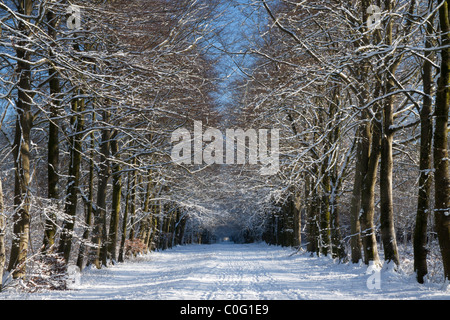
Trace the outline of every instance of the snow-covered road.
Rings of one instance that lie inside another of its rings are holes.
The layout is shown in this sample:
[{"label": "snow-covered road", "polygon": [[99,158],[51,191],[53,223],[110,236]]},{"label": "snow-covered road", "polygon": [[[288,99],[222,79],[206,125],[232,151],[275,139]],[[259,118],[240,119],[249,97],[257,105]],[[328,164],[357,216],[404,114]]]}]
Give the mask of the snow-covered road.
[{"label": "snow-covered road", "polygon": [[[72,290],[61,292],[50,292],[27,295],[27,299],[162,299],[216,300],[305,299],[450,299],[450,288],[437,284],[418,285],[412,275],[399,274],[392,271],[380,271],[379,278],[380,289],[369,289],[366,281],[375,279],[373,274],[366,274],[367,268],[363,265],[339,264],[326,257],[311,257],[307,254],[293,254],[292,249],[261,244],[243,244],[221,243],[210,245],[194,245],[180,246],[173,249],[160,252],[154,252],[147,256],[134,261],[121,264],[100,270],[88,270],[83,273],[81,284]],[[5,293],[7,298],[14,298],[14,294]]]}]

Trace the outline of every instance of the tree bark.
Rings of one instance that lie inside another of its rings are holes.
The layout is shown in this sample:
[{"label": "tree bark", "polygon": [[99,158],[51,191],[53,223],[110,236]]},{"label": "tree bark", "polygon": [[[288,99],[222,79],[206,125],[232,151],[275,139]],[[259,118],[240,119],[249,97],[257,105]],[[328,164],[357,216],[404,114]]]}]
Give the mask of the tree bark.
[{"label": "tree bark", "polygon": [[[420,115],[421,127],[420,156],[419,166],[420,166],[419,186],[417,211],[413,242],[414,252],[414,269],[416,273],[417,280],[420,284],[424,282],[424,276],[428,273],[427,266],[427,234],[428,220],[430,209],[430,202],[432,182],[432,177],[431,173],[432,165],[431,152],[433,123],[431,118],[433,101],[432,100],[433,72],[431,60],[435,57],[431,50],[424,53],[426,58],[423,64],[422,75],[423,90],[424,90],[423,104]],[[433,45],[430,37],[433,33],[433,27],[434,13],[427,22],[426,29],[426,34],[425,47],[430,49]],[[433,1],[429,1],[430,6]]]},{"label": "tree bark", "polygon": [[65,207],[65,212],[69,217],[64,221],[63,228],[59,242],[58,252],[64,255],[65,262],[69,261],[71,251],[74,225],[77,208],[78,196],[78,191],[80,176],[80,171],[82,156],[82,132],[84,128],[84,117],[83,113],[85,108],[85,100],[75,97],[72,102],[72,109],[71,124],[75,131],[69,139],[70,143],[70,162],[68,175],[67,200]]},{"label": "tree bark", "polygon": [[151,251],[155,249],[155,238],[157,233],[158,227],[157,207],[157,204],[152,204],[151,209],[152,207],[152,212],[151,232],[149,235],[148,243],[147,246],[149,251]]},{"label": "tree bark", "polygon": [[376,237],[376,231],[374,223],[375,203],[375,189],[377,172],[380,155],[380,150],[381,130],[377,120],[375,120],[372,128],[372,132],[368,138],[371,139],[371,147],[366,174],[363,181],[361,203],[361,212],[360,216],[361,228],[361,236],[363,245],[364,259],[365,264],[369,264],[370,261],[377,265],[381,265],[379,258]]},{"label": "tree bark", "polygon": [[127,181],[127,190],[125,198],[125,202],[124,215],[122,221],[122,229],[121,240],[119,250],[118,262],[124,262],[125,252],[125,244],[127,236],[127,226],[128,218],[129,206],[129,202],[131,190],[130,191],[131,185],[131,174],[129,171]]},{"label": "tree bark", "polygon": [[369,139],[370,131],[370,125],[368,121],[363,119],[361,124],[358,129],[358,137],[356,151],[355,168],[355,172],[352,195],[350,212],[351,234],[350,242],[351,250],[351,259],[352,263],[358,263],[362,258],[362,246],[360,221],[361,205],[361,195],[364,178],[367,173],[370,143]]},{"label": "tree bark", "polygon": [[[8,271],[13,272],[13,278],[22,278],[25,276],[26,268],[25,264],[28,251],[30,219],[30,208],[31,196],[29,192],[30,174],[30,137],[33,119],[31,108],[32,103],[30,59],[30,52],[24,49],[27,45],[27,40],[21,40],[16,49],[16,55],[18,59],[16,72],[19,76],[16,110],[17,114],[15,136],[13,147],[13,151],[15,171],[13,240],[11,250]],[[20,2],[18,6],[20,15],[31,16],[33,5],[33,0],[25,0]],[[18,22],[18,31],[26,37],[27,27],[22,19]]]},{"label": "tree bark", "polygon": [[342,237],[340,223],[340,213],[338,209],[338,190],[339,184],[337,175],[336,168],[333,169],[333,174],[331,178],[332,187],[331,191],[330,204],[331,222],[330,220],[331,230],[331,234],[332,254],[333,258],[337,258],[341,261],[347,260],[347,255],[345,251],[345,246],[342,240]]},{"label": "tree bark", "polygon": [[[112,261],[116,261],[117,257],[116,253],[119,227],[121,195],[122,189],[121,166],[119,162],[117,162],[112,165],[113,188],[112,193],[112,209],[110,222],[109,237],[109,244],[108,251]],[[118,159],[119,148],[117,139],[111,139],[111,152],[114,157]]]},{"label": "tree bark", "polygon": [[6,261],[6,252],[5,239],[6,225],[6,221],[4,213],[4,206],[3,197],[2,182],[0,177],[0,293],[2,290],[2,283],[3,273]]},{"label": "tree bark", "polygon": [[302,242],[301,235],[301,224],[302,226],[301,217],[301,199],[300,195],[296,193],[294,197],[293,209],[294,211],[294,243],[293,245],[299,248],[301,247],[301,240]]},{"label": "tree bark", "polygon": [[[364,180],[367,174],[371,140],[371,127],[369,115],[367,111],[363,110],[360,115],[360,119],[361,123],[358,128],[357,135],[357,140],[355,166],[355,173],[352,193],[350,214],[351,232],[350,244],[351,248],[351,259],[352,263],[357,263],[362,259],[361,248],[362,250],[361,227],[360,222],[362,193]],[[368,94],[370,89],[367,75],[370,69],[370,63],[367,61],[362,61],[359,72],[359,81],[362,89],[359,93],[358,102],[361,109],[366,105]],[[362,31],[362,45],[370,45],[371,41],[370,34],[368,27],[365,22],[361,27]],[[364,0],[361,3],[362,21],[367,22],[369,17],[368,8],[371,4],[370,1]],[[354,45],[359,45],[356,41]]]},{"label": "tree bark", "polygon": [[[99,174],[97,196],[97,202],[96,211],[94,217],[94,227],[92,237],[92,241],[95,246],[94,253],[93,264],[99,269],[103,266],[107,266],[107,236],[106,213],[106,204],[108,180],[110,175],[109,152],[110,154],[110,141],[111,133],[109,128],[104,128],[102,131],[102,137],[100,147],[100,161],[99,166],[100,170]],[[108,109],[103,112],[103,121],[105,126],[108,126],[110,115]]]},{"label": "tree bark", "polygon": [[322,179],[322,185],[323,191],[321,203],[320,218],[320,243],[321,253],[326,256],[331,250],[331,238],[330,219],[331,215],[330,208],[330,198],[331,190],[330,177],[327,171],[328,165],[328,157],[325,157],[324,163],[322,165],[322,173],[321,171]]},{"label": "tree bark", "polygon": [[[130,218],[130,223],[129,240],[133,240],[135,237],[135,228],[134,221],[136,210],[136,203],[137,183],[137,171],[134,167],[131,189],[130,202],[130,214],[129,212]],[[137,162],[135,157],[133,161],[133,166],[135,166]]]},{"label": "tree bark", "polygon": [[[338,209],[338,201],[340,184],[340,180],[338,172],[338,165],[335,163],[328,167],[327,174],[329,178],[330,189],[329,194],[330,223],[331,250],[333,258],[337,258],[341,261],[346,259],[345,247],[342,241],[342,237],[340,227],[340,213]],[[340,117],[339,108],[340,102],[339,98],[340,88],[336,87],[333,94],[333,98],[329,106],[328,119],[328,131],[330,148],[335,148],[335,146],[338,142],[340,135]]]},{"label": "tree bark", "polygon": [[[58,112],[60,104],[59,95],[61,92],[60,84],[56,69],[50,64],[49,68],[50,111],[48,145],[48,197],[51,201],[56,203],[56,201],[59,197],[58,185],[59,181],[58,169],[59,165],[59,139]],[[43,252],[45,253],[55,245],[55,236],[57,227],[55,214],[49,213],[49,215],[45,221],[44,229]],[[56,16],[52,11],[48,11],[46,16],[48,25],[48,34],[52,39],[56,39],[56,28],[57,20]],[[53,57],[52,49],[50,49],[50,57]]]},{"label": "tree bark", "polygon": [[[95,139],[95,135],[93,131],[90,134],[90,148],[89,171],[88,194],[88,203],[84,205],[86,206],[85,215],[85,222],[86,226],[82,236],[82,243],[80,244],[78,256],[76,264],[82,271],[84,266],[86,247],[85,243],[88,241],[90,234],[90,230],[92,222],[92,218],[94,209],[94,204],[93,200],[94,196],[94,159]],[[95,111],[92,114],[92,121],[95,122]]]},{"label": "tree bark", "polygon": [[307,251],[312,254],[316,252],[318,247],[317,244],[317,230],[318,232],[317,223],[317,208],[316,210],[317,205],[315,188],[313,188],[313,183],[311,177],[307,176],[305,183],[305,196],[308,200],[307,205],[307,236],[308,240],[307,247]]},{"label": "tree bark", "polygon": [[[400,263],[397,246],[394,222],[392,183],[393,160],[392,149],[394,134],[392,127],[394,123],[394,96],[390,95],[385,98],[382,113],[382,128],[381,151],[380,180],[380,228],[384,251],[384,257],[386,262],[393,262],[398,266]],[[385,80],[385,94],[390,94],[393,90],[395,85],[393,77],[399,61],[393,61],[388,57],[384,62],[388,67],[388,74]],[[392,20],[389,16],[386,26],[385,42],[387,46],[392,46],[392,31],[393,25]],[[385,0],[385,11],[392,12],[392,0]]]},{"label": "tree bark", "polygon": [[139,238],[143,242],[144,246],[144,252],[146,253],[148,250],[148,240],[150,232],[151,224],[151,214],[149,211],[149,207],[151,195],[152,185],[151,173],[149,169],[148,176],[148,178],[146,192],[143,201],[143,207],[142,209],[145,216],[140,226],[139,233]]},{"label": "tree bark", "polygon": [[436,121],[434,135],[434,144],[433,148],[435,175],[435,227],[438,237],[444,269],[444,277],[450,281],[450,180],[448,164],[449,163],[448,152],[448,122],[450,98],[450,92],[449,88],[450,82],[450,45],[450,38],[449,5],[447,0],[441,0],[439,9],[440,35],[442,49],[440,50],[441,55],[440,76],[438,80],[436,96],[435,115]]}]

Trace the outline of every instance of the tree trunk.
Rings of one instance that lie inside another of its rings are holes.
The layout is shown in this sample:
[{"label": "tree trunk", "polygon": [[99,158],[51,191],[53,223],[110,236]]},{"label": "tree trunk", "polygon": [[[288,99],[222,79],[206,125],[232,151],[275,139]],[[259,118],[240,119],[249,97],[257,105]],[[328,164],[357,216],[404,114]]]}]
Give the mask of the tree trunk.
[{"label": "tree trunk", "polygon": [[377,265],[381,265],[379,258],[376,237],[376,232],[374,223],[375,203],[374,195],[375,191],[376,179],[377,172],[380,155],[380,149],[381,131],[376,120],[374,122],[372,134],[368,138],[372,140],[367,169],[367,172],[364,178],[362,188],[360,221],[361,225],[361,236],[363,245],[364,259],[365,264],[369,264],[371,260]]},{"label": "tree trunk", "polygon": [[[340,216],[338,208],[338,197],[339,195],[338,190],[340,187],[340,180],[338,172],[338,165],[335,163],[328,167],[327,174],[329,178],[330,189],[329,193],[330,223],[331,250],[333,258],[337,258],[341,261],[346,258],[345,248],[342,239],[340,227]],[[340,128],[339,124],[340,120],[339,105],[340,105],[339,94],[339,87],[336,87],[333,94],[333,98],[329,106],[329,115],[328,113],[329,120],[328,131],[330,148],[335,148],[335,145],[338,143],[340,135]],[[335,161],[331,160],[332,164]],[[329,158],[333,160],[333,157]]]},{"label": "tree trunk", "polygon": [[361,195],[364,178],[367,173],[368,160],[370,143],[369,139],[370,131],[370,126],[369,122],[363,119],[363,123],[359,126],[356,153],[355,173],[353,187],[350,212],[351,234],[350,244],[351,248],[351,259],[352,263],[358,263],[362,258],[361,249],[361,229],[360,224],[361,202]]},{"label": "tree trunk", "polygon": [[75,131],[69,139],[70,143],[70,162],[68,175],[67,200],[65,207],[65,212],[68,217],[64,222],[59,244],[58,252],[64,255],[65,262],[69,261],[72,244],[73,232],[77,208],[78,196],[78,191],[80,176],[80,171],[82,156],[82,132],[84,129],[84,117],[83,113],[85,108],[85,104],[84,99],[80,99],[77,97],[72,100],[72,111],[71,124]]},{"label": "tree trunk", "polygon": [[330,223],[331,227],[331,236],[332,252],[333,258],[338,258],[340,262],[346,260],[347,255],[345,251],[345,246],[342,240],[342,237],[340,223],[340,213],[338,209],[338,188],[337,190],[339,184],[336,169],[334,167],[333,174],[331,179],[332,187],[330,201],[330,209],[331,219]]},{"label": "tree trunk", "polygon": [[[18,60],[16,69],[16,73],[19,77],[16,110],[17,114],[15,136],[13,149],[15,172],[14,207],[14,213],[13,238],[8,269],[8,271],[13,272],[13,278],[22,278],[25,276],[26,268],[25,264],[28,251],[30,219],[30,208],[31,196],[29,192],[30,174],[30,135],[33,121],[33,117],[31,109],[32,99],[31,87],[30,52],[24,49],[27,45],[27,40],[21,40],[16,49],[16,53]],[[32,14],[33,0],[24,0],[19,3],[19,13],[29,17]],[[27,29],[27,25],[20,19],[18,28],[25,38]]]},{"label": "tree trunk", "polygon": [[361,250],[361,229],[359,216],[361,212],[361,194],[364,178],[367,173],[367,167],[369,156],[369,150],[370,142],[368,139],[370,128],[369,122],[365,121],[358,127],[358,139],[356,149],[355,179],[353,183],[353,188],[350,209],[350,228],[351,236],[350,240],[351,254],[351,259],[352,263],[357,263],[362,259]]},{"label": "tree trunk", "polygon": [[[122,189],[121,166],[119,162],[117,162],[112,165],[113,188],[112,193],[112,209],[110,222],[109,237],[109,243],[108,250],[110,257],[112,261],[116,261],[116,257],[118,234],[119,229],[120,211],[121,195]],[[111,152],[114,157],[118,159],[119,148],[117,139],[111,139]]]},{"label": "tree trunk", "polygon": [[394,262],[397,266],[400,264],[397,245],[394,222],[392,183],[392,177],[393,163],[392,152],[393,134],[389,128],[393,123],[392,119],[393,111],[391,102],[386,104],[384,110],[384,128],[383,137],[381,143],[381,155],[380,178],[380,229],[383,243],[385,262]]},{"label": "tree trunk", "polygon": [[305,183],[305,196],[308,200],[307,207],[307,236],[308,240],[307,247],[307,251],[312,254],[317,251],[317,220],[317,211],[316,207],[317,205],[315,188],[314,190],[313,186],[312,179],[307,175]]},{"label": "tree trunk", "polygon": [[[94,217],[94,227],[92,237],[92,241],[95,246],[93,258],[93,264],[99,269],[103,266],[107,266],[107,236],[106,213],[106,204],[108,180],[110,175],[109,152],[110,154],[110,129],[104,128],[102,131],[102,137],[100,147],[100,157],[99,170],[100,168],[98,183],[96,211]],[[103,121],[105,126],[108,126],[109,120],[109,111],[105,110],[103,113]]]},{"label": "tree trunk", "polygon": [[127,226],[129,207],[129,202],[131,190],[130,191],[131,185],[131,174],[129,171],[127,181],[127,190],[125,199],[125,203],[124,214],[122,222],[122,229],[121,240],[119,249],[119,253],[118,262],[124,262],[125,250],[125,244],[127,236]]},{"label": "tree trunk", "polygon": [[[158,249],[164,250],[166,248],[164,247],[166,235],[165,233],[167,220],[167,216],[165,214],[165,204],[161,201],[163,200],[159,200],[159,207],[158,205],[159,213],[158,215],[159,219],[158,223],[159,227],[158,234],[159,238],[158,245]],[[199,237],[200,242],[199,245],[201,242],[201,234]]]},{"label": "tree trunk", "polygon": [[323,191],[321,203],[320,220],[320,241],[321,253],[326,256],[331,250],[331,238],[330,219],[331,215],[330,208],[330,201],[331,187],[329,173],[327,172],[328,162],[329,157],[326,157],[322,166],[322,170],[321,174],[322,178],[322,185]]},{"label": "tree trunk", "polygon": [[[93,130],[90,134],[90,147],[91,149],[89,163],[89,172],[88,195],[88,202],[86,205],[85,222],[86,226],[82,236],[82,242],[80,245],[79,252],[76,265],[83,271],[84,265],[86,248],[86,244],[84,244],[88,241],[90,234],[90,230],[92,222],[93,211],[94,183],[94,159],[95,137]],[[95,111],[92,114],[92,121],[95,122]]]},{"label": "tree trunk", "polygon": [[[350,244],[351,248],[351,259],[352,263],[358,263],[362,258],[361,252],[362,246],[360,221],[363,184],[368,168],[371,138],[371,128],[368,111],[362,110],[360,117],[361,123],[358,128],[357,135],[357,141],[355,165],[355,173],[352,193],[350,214],[351,232]],[[370,90],[368,78],[368,74],[370,69],[370,63],[367,61],[362,61],[359,73],[359,81],[362,89],[359,93],[358,102],[361,109],[366,105],[369,90]],[[362,40],[362,45],[371,45],[371,36],[367,25],[363,23],[362,28],[363,33]],[[367,22],[369,17],[368,8],[371,4],[370,1],[364,0],[361,3],[362,21]],[[356,41],[355,45],[360,46]]]},{"label": "tree trunk", "polygon": [[6,225],[6,221],[4,213],[4,209],[3,194],[1,178],[0,179],[0,293],[2,290],[2,284],[3,272],[6,260],[5,239]]},{"label": "tree trunk", "polygon": [[151,251],[155,249],[155,244],[154,246],[155,241],[156,233],[157,235],[158,225],[157,208],[157,204],[152,204],[152,214],[151,233],[150,233],[147,246],[149,251]]},{"label": "tree trunk", "polygon": [[[384,99],[384,104],[382,112],[382,118],[383,122],[382,127],[381,152],[380,179],[380,228],[384,251],[384,257],[386,262],[394,262],[397,266],[400,264],[396,239],[394,221],[392,183],[393,160],[392,149],[394,134],[392,127],[394,123],[394,96],[390,95]],[[394,79],[390,75],[394,75],[398,62],[393,62],[390,58],[385,61],[390,73],[385,81],[385,94],[391,93],[394,88]],[[390,17],[386,26],[385,44],[389,46],[392,45],[392,20]],[[392,5],[391,0],[385,0],[385,8],[388,12],[392,12]]]},{"label": "tree trunk", "polygon": [[301,247],[301,198],[299,194],[295,194],[293,206],[294,214],[294,243],[293,245],[299,248]]},{"label": "tree trunk", "polygon": [[[134,168],[131,188],[130,205],[130,223],[129,240],[133,240],[135,237],[135,230],[134,221],[136,210],[136,203],[137,183],[137,170]],[[137,162],[135,157],[133,161],[133,165],[135,168],[135,166]]]},{"label": "tree trunk", "polygon": [[[432,51],[424,52],[426,58],[423,64],[422,76],[423,88],[425,95],[423,99],[423,106],[420,114],[421,128],[420,157],[420,168],[418,202],[413,244],[414,248],[414,269],[419,283],[424,283],[424,276],[428,273],[427,268],[427,234],[428,220],[430,208],[430,201],[432,182],[432,177],[431,173],[432,165],[431,153],[432,135],[432,130],[433,126],[431,117],[432,111],[432,96],[433,77],[432,62],[430,60],[434,58]],[[433,27],[434,13],[427,22],[425,47],[430,49],[433,45],[430,37],[433,33]]]},{"label": "tree trunk", "polygon": [[151,195],[152,185],[151,173],[149,170],[148,175],[147,187],[146,192],[143,201],[143,207],[142,209],[145,216],[140,226],[139,237],[142,241],[144,245],[144,252],[146,253],[148,250],[148,241],[149,235],[151,231],[150,229],[151,227],[151,214],[149,211],[149,207]]},{"label": "tree trunk", "polygon": [[163,206],[166,210],[166,214],[163,215],[164,219],[164,225],[163,230],[165,237],[164,235],[163,249],[165,250],[170,248],[170,241],[168,241],[172,238],[170,236],[171,230],[173,217],[173,213],[170,208],[170,207],[167,203]]},{"label": "tree trunk", "polygon": [[[58,169],[59,165],[59,139],[58,112],[60,104],[59,95],[61,92],[60,84],[56,69],[50,64],[49,67],[49,71],[50,107],[49,131],[48,144],[48,198],[56,204],[56,201],[59,197],[58,185],[59,181]],[[49,213],[49,215],[45,221],[44,229],[43,252],[46,252],[54,246],[55,242],[55,236],[57,227],[55,214]],[[56,39],[56,34],[57,16],[51,11],[47,11],[48,34],[52,39]],[[50,49],[50,57],[53,57],[52,49]]]},{"label": "tree trunk", "polygon": [[436,121],[434,135],[434,144],[433,148],[435,175],[435,226],[438,237],[444,269],[444,277],[450,281],[450,180],[448,164],[449,163],[448,152],[448,122],[450,98],[450,92],[449,88],[450,82],[450,37],[449,8],[448,1],[442,0],[440,2],[439,14],[441,45],[441,65],[437,88],[436,97],[435,115]]}]

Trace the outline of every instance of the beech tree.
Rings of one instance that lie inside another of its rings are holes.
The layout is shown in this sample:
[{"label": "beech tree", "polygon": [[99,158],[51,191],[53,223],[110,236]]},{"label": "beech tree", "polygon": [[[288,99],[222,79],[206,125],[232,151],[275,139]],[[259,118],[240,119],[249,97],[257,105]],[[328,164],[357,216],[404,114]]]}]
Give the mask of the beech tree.
[{"label": "beech tree", "polygon": [[16,127],[13,148],[13,153],[15,160],[15,178],[14,201],[15,208],[14,219],[14,238],[13,238],[8,270],[14,272],[14,277],[19,278],[25,276],[29,239],[30,217],[30,203],[31,201],[29,192],[30,176],[30,145],[31,131],[33,124],[32,103],[33,97],[31,73],[31,52],[27,50],[29,43],[28,37],[31,33],[31,27],[33,22],[30,18],[32,14],[34,2],[30,0],[19,2],[14,13],[27,17],[18,19],[17,23],[17,27],[14,31],[17,43],[14,50],[16,54],[17,64],[16,68],[18,76],[16,114]]},{"label": "beech tree", "polygon": [[[3,192],[1,180],[0,181],[0,275],[3,276],[3,271],[5,266],[6,258],[6,253],[5,234],[6,227],[5,220],[4,210]],[[1,282],[0,287],[0,291],[2,290],[2,286],[3,284]]]},{"label": "beech tree", "polygon": [[[15,168],[15,213],[14,234],[8,269],[17,279],[25,276],[28,253],[31,207],[33,201],[40,201],[31,174],[40,167],[37,148],[31,137],[38,132],[48,132],[46,161],[47,183],[47,196],[52,204],[43,214],[42,254],[61,254],[68,264],[73,257],[73,246],[81,245],[77,264],[83,268],[87,251],[95,252],[93,260],[98,267],[106,265],[108,247],[114,260],[117,240],[121,215],[120,182],[129,170],[133,170],[142,182],[147,180],[140,178],[152,167],[143,208],[144,216],[137,216],[140,185],[135,185],[133,214],[136,219],[126,230],[139,230],[139,237],[151,247],[150,242],[155,240],[155,226],[150,216],[156,207],[151,197],[158,197],[159,180],[164,178],[161,170],[168,165],[164,143],[171,126],[177,127],[183,120],[185,111],[192,112],[185,105],[196,105],[206,111],[211,99],[205,99],[213,81],[208,74],[213,67],[197,47],[205,33],[206,24],[200,18],[212,14],[213,9],[205,3],[177,2],[169,6],[158,0],[149,7],[147,2],[111,1],[106,3],[83,1],[73,3],[42,1],[2,2],[1,30],[8,38],[2,38],[2,72],[13,70],[11,80],[2,77],[2,100],[14,107],[16,119],[15,137],[11,144]],[[111,173],[114,182],[113,195],[114,207],[108,236],[109,198],[111,194],[108,185]],[[133,158],[140,159],[132,168],[123,165]],[[80,209],[87,209],[85,218],[80,217]],[[164,232],[176,226],[168,224]],[[84,235],[76,235],[81,226]],[[129,222],[126,218],[122,222],[125,228]],[[142,33],[136,38],[138,29]],[[134,24],[128,19],[133,16]]]},{"label": "beech tree", "polygon": [[[366,264],[373,263],[380,265],[378,236],[381,240],[384,259],[398,266],[400,262],[397,239],[401,233],[405,239],[412,234],[403,226],[395,225],[395,220],[404,218],[403,209],[396,204],[401,200],[396,185],[408,183],[412,199],[412,179],[405,176],[403,183],[398,175],[404,163],[403,150],[410,149],[411,144],[421,137],[422,151],[417,152],[417,175],[420,179],[416,221],[415,256],[419,282],[423,282],[423,277],[426,273],[426,248],[431,240],[427,212],[431,212],[434,204],[429,201],[431,164],[432,97],[438,86],[432,74],[438,68],[434,53],[441,52],[445,62],[445,55],[435,40],[438,34],[434,28],[436,15],[443,2],[427,1],[397,3],[386,1],[378,3],[377,13],[369,1],[349,1],[324,3],[320,1],[296,4],[287,1],[273,2],[261,0],[258,9],[267,14],[267,27],[261,27],[263,41],[253,43],[250,52],[256,56],[256,62],[245,73],[248,80],[236,83],[247,106],[243,114],[261,113],[267,125],[280,125],[296,139],[301,141],[297,145],[292,138],[284,146],[284,154],[291,154],[285,150],[294,150],[297,155],[285,160],[283,168],[284,182],[305,189],[304,200],[307,223],[308,251],[327,255],[332,233],[341,229],[331,225],[330,200],[341,199],[341,205],[349,209],[349,236],[352,262],[356,263],[363,257]],[[353,191],[351,197],[342,197],[329,184],[334,181]],[[334,114],[332,107],[324,114],[322,98],[331,106],[339,105],[339,112]],[[346,161],[336,162],[331,155],[339,154]],[[448,120],[448,110],[441,113],[441,119]],[[418,135],[414,132],[419,123],[423,132]],[[412,166],[416,165],[413,159],[406,159]],[[352,165],[355,169],[354,174],[347,169]],[[252,7],[257,11],[258,5],[253,2]],[[296,168],[287,173],[284,168]],[[437,181],[446,176],[444,171]],[[331,91],[340,85],[339,91]],[[447,159],[442,153],[439,158]]]},{"label": "beech tree", "polygon": [[[421,129],[420,138],[420,171],[418,197],[418,203],[415,228],[414,233],[414,268],[417,274],[417,279],[419,283],[424,283],[424,276],[428,273],[427,262],[427,255],[428,219],[431,206],[432,170],[432,154],[431,150],[432,144],[432,133],[433,125],[431,117],[433,110],[432,104],[433,84],[433,64],[435,55],[433,51],[428,51],[424,53],[425,58],[423,62],[422,80],[424,93],[422,108],[420,112]],[[435,17],[433,1],[428,1],[428,9],[430,14],[425,26],[426,36],[424,47],[430,50],[433,46],[433,41],[432,36],[434,28],[434,21]]]},{"label": "beech tree", "polygon": [[[414,269],[419,283],[426,282],[431,247],[438,241],[445,277],[450,278],[448,135],[449,79],[449,25],[448,0],[392,1],[243,1],[208,1],[122,0],[96,1],[0,0],[0,128],[2,135],[0,197],[0,275],[5,266],[11,277],[27,284],[27,266],[47,264],[53,275],[66,272],[67,265],[76,264],[81,270],[89,263],[99,269],[134,256],[187,243],[207,243],[229,235],[237,242],[265,241],[271,244],[294,247],[313,255],[325,255],[346,262],[380,265],[392,263],[397,270],[402,260],[401,241],[414,241]],[[262,174],[264,166],[246,161],[253,158],[250,133],[258,129],[278,129],[279,170],[270,175]],[[217,134],[201,140],[188,139],[187,144],[201,150],[202,161],[177,163],[172,159],[173,133],[180,128],[194,133],[200,121],[204,132],[211,128]],[[230,149],[239,164],[225,165],[214,148],[225,131],[239,128],[247,135],[248,144]],[[246,18],[240,27],[233,26],[233,36],[225,32],[228,16],[241,9]]]},{"label": "beech tree", "polygon": [[435,221],[444,267],[444,274],[447,279],[450,279],[450,216],[449,212],[450,202],[450,197],[448,145],[448,121],[450,98],[449,87],[450,79],[449,50],[450,37],[449,33],[450,29],[449,20],[449,6],[448,1],[439,1],[439,21],[440,29],[439,36],[441,48],[440,51],[441,60],[440,65],[440,75],[437,83],[436,94],[435,111],[436,121],[434,133],[434,144],[433,149],[435,176]]}]

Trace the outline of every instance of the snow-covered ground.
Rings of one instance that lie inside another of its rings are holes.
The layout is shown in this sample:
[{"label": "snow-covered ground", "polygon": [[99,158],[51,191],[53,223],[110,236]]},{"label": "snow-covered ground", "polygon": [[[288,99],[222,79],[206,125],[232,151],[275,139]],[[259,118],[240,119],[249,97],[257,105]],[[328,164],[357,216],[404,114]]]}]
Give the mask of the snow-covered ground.
[{"label": "snow-covered ground", "polygon": [[24,295],[8,291],[0,294],[0,299],[63,299],[67,300],[82,299],[121,299],[134,300],[145,299],[234,300],[253,300],[268,299],[272,300],[303,299],[450,299],[450,286],[433,283],[422,285],[417,284],[413,275],[386,270],[367,272],[368,268],[364,265],[340,264],[327,257],[310,257],[307,253],[293,254],[294,250],[263,244],[235,244],[226,242],[212,245],[187,245],[160,252],[154,252],[139,259],[100,270],[89,269],[83,272],[80,283],[72,290],[60,292],[47,292]]}]

